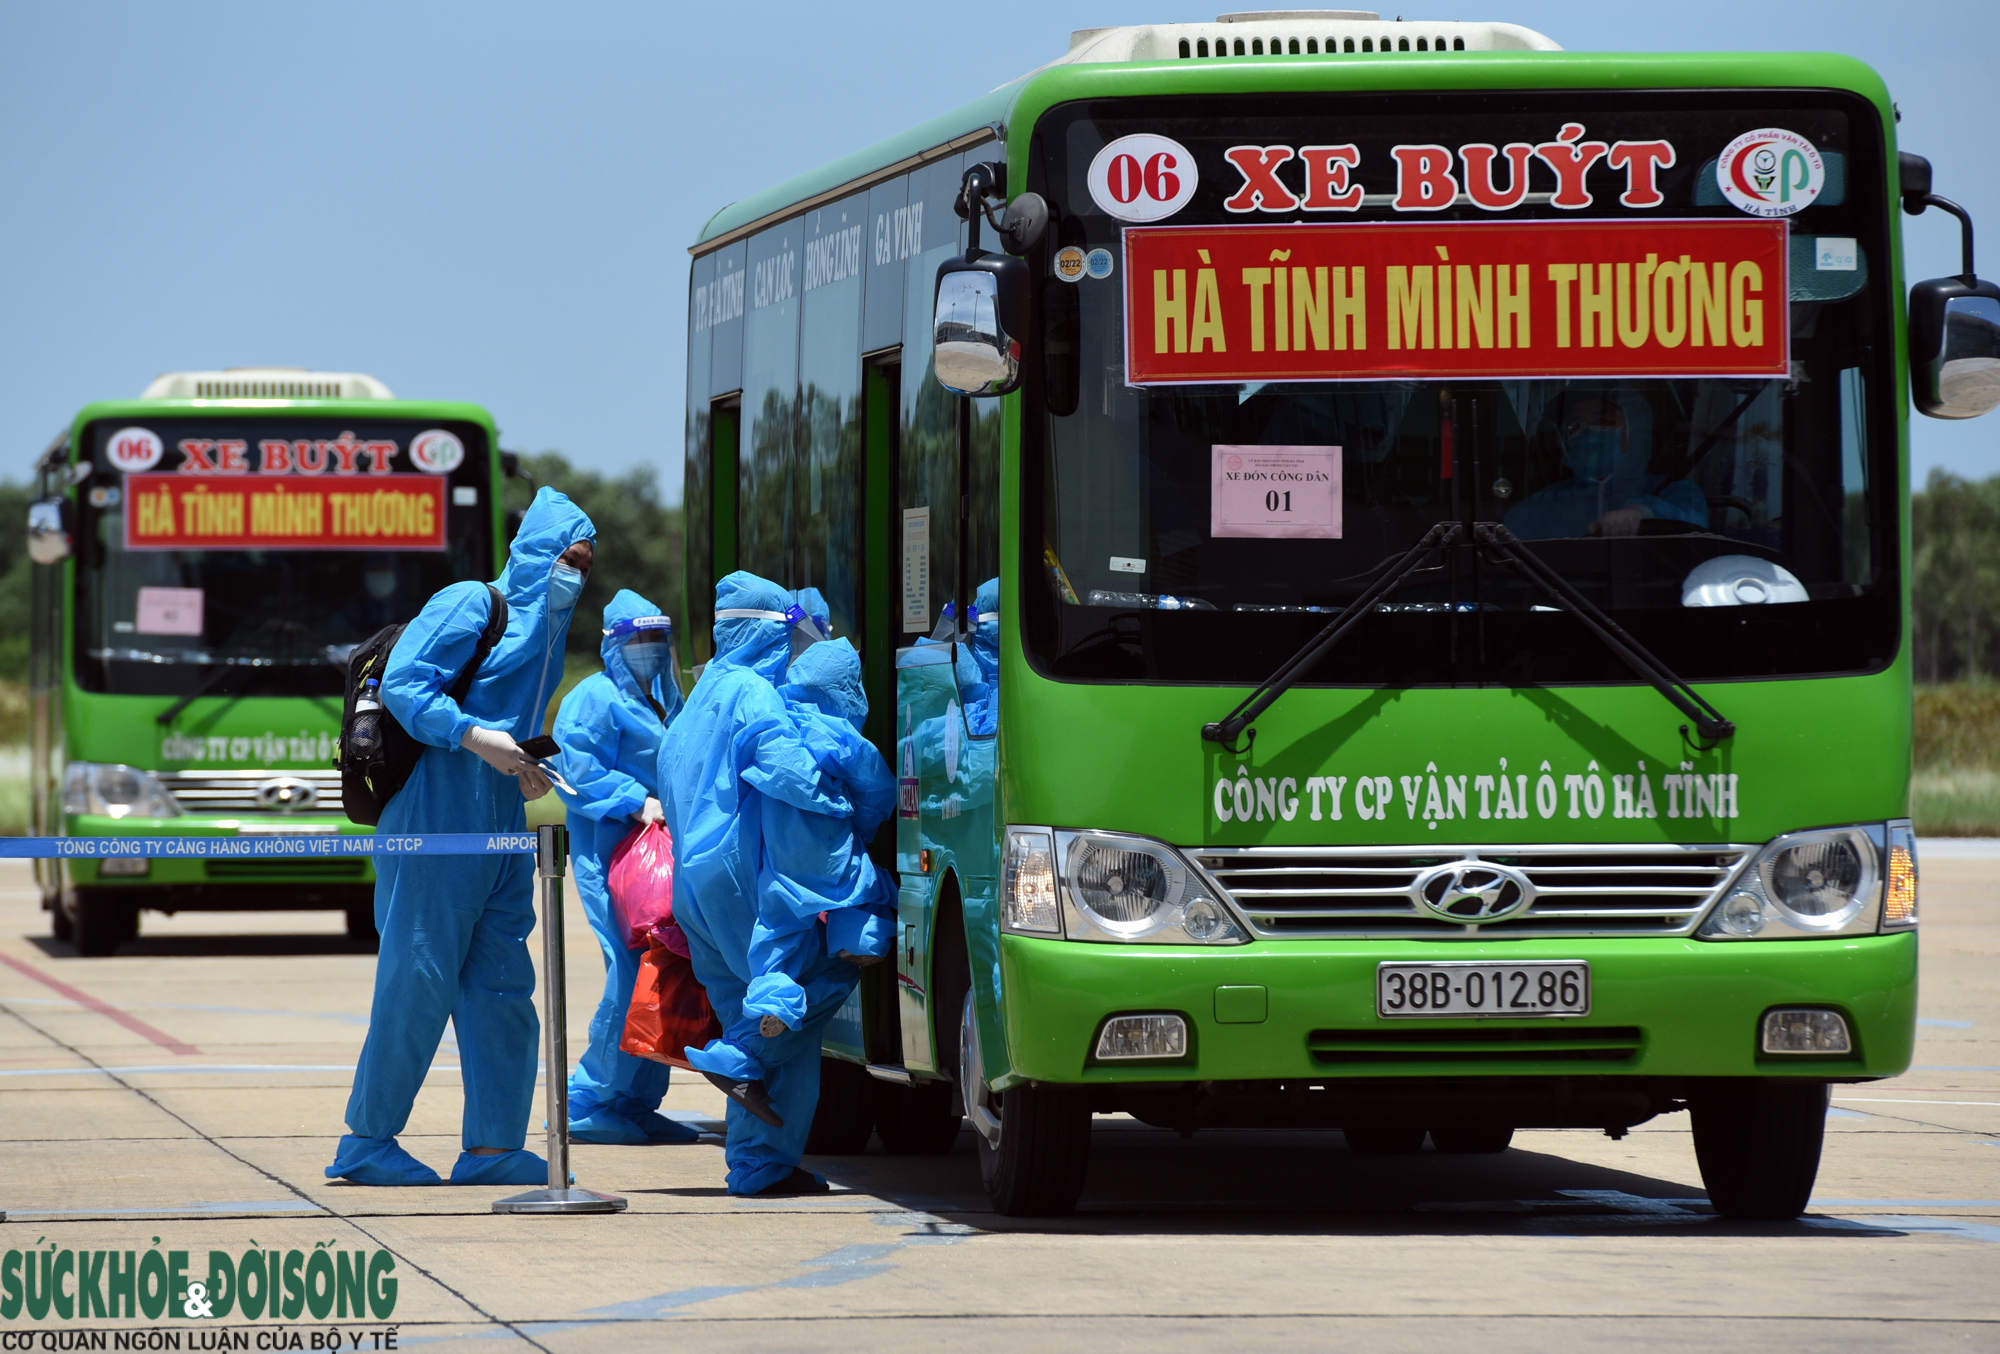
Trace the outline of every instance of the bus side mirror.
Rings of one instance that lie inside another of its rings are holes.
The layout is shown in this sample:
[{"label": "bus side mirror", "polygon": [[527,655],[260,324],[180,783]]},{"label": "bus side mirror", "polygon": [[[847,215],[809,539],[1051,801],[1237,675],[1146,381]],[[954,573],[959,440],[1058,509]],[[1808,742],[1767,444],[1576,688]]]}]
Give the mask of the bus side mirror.
[{"label": "bus side mirror", "polygon": [[27,527],[27,550],[32,562],[41,565],[54,565],[69,557],[72,551],[71,505],[67,498],[53,498],[33,502],[29,505]]},{"label": "bus side mirror", "polygon": [[1021,260],[1003,255],[975,251],[946,261],[939,270],[935,293],[933,343],[934,372],[940,385],[957,395],[996,396],[1015,391],[1022,379],[1020,335],[1026,332],[1027,268]]},{"label": "bus side mirror", "polygon": [[1910,291],[1908,310],[1908,350],[1913,400],[1922,414],[1937,418],[1960,419],[1982,416],[2000,403],[2000,288],[1975,276],[1973,224],[1964,208],[1931,192],[1932,166],[1922,156],[1899,154],[1899,185],[1904,213],[1916,216],[1933,205],[1958,217],[1962,227],[1962,275],[1917,282]]}]

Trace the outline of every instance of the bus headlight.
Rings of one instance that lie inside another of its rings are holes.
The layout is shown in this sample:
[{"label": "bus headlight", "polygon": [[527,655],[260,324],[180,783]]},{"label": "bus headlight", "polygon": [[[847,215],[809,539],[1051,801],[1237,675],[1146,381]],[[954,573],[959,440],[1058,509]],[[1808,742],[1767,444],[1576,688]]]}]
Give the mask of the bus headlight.
[{"label": "bus headlight", "polygon": [[1880,825],[1792,833],[1772,840],[1753,860],[1700,925],[1697,935],[1706,939],[1787,939],[1875,933],[1881,920],[1884,897],[1882,863],[1885,829]]},{"label": "bus headlight", "polygon": [[1242,944],[1247,938],[1242,926],[1200,874],[1172,848],[1149,838],[1100,832],[1058,832],[1056,837],[1066,934],[1073,940],[1178,944]]},{"label": "bus headlight", "polygon": [[179,816],[182,810],[151,772],[127,765],[73,762],[66,766],[63,807],[66,813],[95,815],[119,819],[131,817],[168,818]]}]

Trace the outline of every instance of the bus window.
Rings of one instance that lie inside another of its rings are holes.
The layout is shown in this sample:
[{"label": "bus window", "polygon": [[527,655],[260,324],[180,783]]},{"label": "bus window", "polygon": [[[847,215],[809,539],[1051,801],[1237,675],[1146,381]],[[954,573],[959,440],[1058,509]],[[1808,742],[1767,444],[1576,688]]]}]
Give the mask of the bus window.
[{"label": "bus window", "polygon": [[899,504],[905,510],[928,508],[929,608],[921,625],[906,613],[902,623],[905,634],[930,632],[944,604],[953,597],[957,551],[957,400],[937,384],[932,370],[930,324],[937,267],[961,249],[962,227],[954,209],[965,157],[952,155],[911,176],[911,214],[921,225],[920,248],[912,254],[905,287],[903,410],[899,470]]},{"label": "bus window", "polygon": [[799,380],[799,445],[793,496],[799,558],[793,586],[817,586],[826,598],[834,631],[865,647],[861,592],[862,526],[861,368],[859,358],[867,199],[859,195],[809,214],[804,223]]},{"label": "bus window", "polygon": [[740,567],[781,583],[789,578],[794,527],[789,477],[796,446],[798,353],[798,293],[801,223],[795,219],[750,240],[744,367],[743,419],[747,432],[739,465],[738,558]]},{"label": "bus window", "polygon": [[862,352],[875,353],[901,344],[905,265],[914,245],[907,179],[898,177],[873,186],[867,196],[868,229],[865,314],[863,323]]},{"label": "bus window", "polygon": [[706,662],[711,655],[710,615],[713,588],[712,481],[709,441],[711,420],[707,386],[710,364],[716,260],[712,255],[696,260],[691,273],[685,417],[685,444],[683,489],[685,559],[683,600],[674,614],[680,628],[682,661],[691,668]]}]

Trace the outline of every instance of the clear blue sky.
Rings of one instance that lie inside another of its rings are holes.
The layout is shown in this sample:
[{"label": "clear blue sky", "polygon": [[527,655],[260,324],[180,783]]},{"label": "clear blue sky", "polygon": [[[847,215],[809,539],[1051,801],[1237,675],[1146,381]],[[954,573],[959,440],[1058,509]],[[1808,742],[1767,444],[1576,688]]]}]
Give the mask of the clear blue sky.
[{"label": "clear blue sky", "polygon": [[[0,477],[20,477],[48,438],[90,399],[136,395],[159,370],[265,363],[369,371],[402,395],[471,399],[492,408],[510,447],[562,450],[579,464],[609,470],[653,463],[678,496],[687,243],[719,206],[961,103],[1060,54],[1073,27],[1211,19],[1220,9],[1123,0],[997,5],[347,3],[338,5],[0,0]],[[1409,17],[1481,17],[1525,23],[1573,50],[1836,50],[1868,60],[1885,76],[1903,111],[1902,145],[1934,159],[1938,191],[1967,204],[1985,229],[1987,274],[1999,276],[2000,3],[1995,0],[1483,0],[1473,16],[1443,4],[1401,9]],[[1916,476],[1938,464],[1973,476],[2000,472],[2000,415],[1953,426],[1913,417]],[[1912,278],[1957,271],[1957,227],[1934,212],[1906,227]]]}]

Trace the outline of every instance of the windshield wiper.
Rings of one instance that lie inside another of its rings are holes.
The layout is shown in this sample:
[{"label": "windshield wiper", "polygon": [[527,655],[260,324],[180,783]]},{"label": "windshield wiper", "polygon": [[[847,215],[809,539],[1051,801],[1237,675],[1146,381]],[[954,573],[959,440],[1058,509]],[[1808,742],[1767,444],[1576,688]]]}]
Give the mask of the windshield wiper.
[{"label": "windshield wiper", "polygon": [[[1708,740],[1708,746],[1694,745],[1703,752],[1736,733],[1736,727],[1688,685],[1529,549],[1503,524],[1483,521],[1474,525],[1475,539],[1521,570],[1564,610],[1576,618],[1622,661],[1690,719],[1699,738]],[[1689,726],[1683,725],[1680,732],[1686,737]]]},{"label": "windshield wiper", "polygon": [[1446,521],[1433,526],[1421,540],[1346,607],[1318,635],[1297,652],[1222,720],[1202,726],[1201,738],[1222,744],[1226,752],[1247,753],[1255,738],[1255,729],[1249,729],[1249,741],[1240,748],[1233,746],[1252,721],[1289,689],[1336,643],[1383,598],[1417,570],[1428,553],[1456,542],[1464,529],[1460,523]]}]

